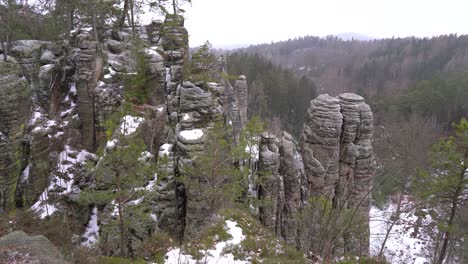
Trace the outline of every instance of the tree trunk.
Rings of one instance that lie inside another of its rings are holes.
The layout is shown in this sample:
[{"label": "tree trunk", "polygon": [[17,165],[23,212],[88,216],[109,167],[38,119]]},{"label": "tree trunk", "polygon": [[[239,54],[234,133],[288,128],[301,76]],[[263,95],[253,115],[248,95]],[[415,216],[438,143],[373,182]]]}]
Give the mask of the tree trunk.
[{"label": "tree trunk", "polygon": [[119,220],[119,227],[121,235],[120,240],[120,254],[123,258],[124,257],[126,256],[125,245],[125,228],[123,212],[123,205],[120,198],[119,197],[118,202]]},{"label": "tree trunk", "polygon": [[134,16],[134,0],[130,0],[130,10],[131,20],[132,34],[134,40],[136,37],[135,29]]},{"label": "tree trunk", "polygon": [[[451,209],[448,224],[449,229],[454,223],[459,203],[459,197],[463,192],[465,187],[464,178],[465,173],[467,169],[466,163],[468,159],[468,147],[465,151],[464,160],[464,166],[463,166],[458,179],[458,183],[454,194],[452,198],[451,205]],[[448,243],[450,242],[451,236],[450,231],[446,231],[444,234],[443,242],[440,253],[437,263],[442,264],[446,256],[448,247]]]},{"label": "tree trunk", "polygon": [[124,3],[123,11],[121,19],[119,24],[119,28],[120,30],[124,27],[126,16],[128,12],[128,7],[129,3],[127,2],[130,0],[125,0]]},{"label": "tree trunk", "polygon": [[176,0],[173,0],[172,3],[173,9],[174,19],[177,13],[177,5]]},{"label": "tree trunk", "polygon": [[68,4],[66,8],[67,23],[66,27],[67,26],[65,34],[65,38],[69,43],[70,41],[70,37],[71,31],[73,28],[73,9],[72,9],[70,1],[67,1]]},{"label": "tree trunk", "polygon": [[92,16],[92,23],[94,34],[95,41],[99,42],[97,28],[97,24],[96,13],[97,12],[93,11]]}]

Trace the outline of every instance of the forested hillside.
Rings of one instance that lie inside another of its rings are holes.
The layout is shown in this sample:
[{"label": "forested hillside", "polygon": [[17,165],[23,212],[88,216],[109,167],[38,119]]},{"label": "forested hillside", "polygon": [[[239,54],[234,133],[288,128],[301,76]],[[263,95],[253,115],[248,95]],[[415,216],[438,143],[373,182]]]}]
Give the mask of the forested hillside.
[{"label": "forested hillside", "polygon": [[367,41],[344,41],[336,37],[319,38],[310,36],[274,43],[254,46],[244,49],[245,52],[261,55],[275,64],[291,70],[297,74],[309,77],[316,83],[320,92],[327,92],[333,94],[346,91],[352,91],[367,96],[397,94],[409,87],[417,81],[430,79],[437,74],[443,75],[468,71],[468,36],[446,35],[432,38],[398,38]]},{"label": "forested hillside", "polygon": [[228,65],[228,71],[232,74],[245,74],[247,78],[249,88],[248,109],[249,116],[259,115],[265,120],[271,120],[276,126],[283,125],[285,129],[298,135],[304,122],[304,115],[309,105],[310,100],[316,97],[316,88],[314,83],[305,77],[299,78],[290,71],[275,65],[258,55],[250,55],[246,53],[234,53],[229,56],[227,61]]}]

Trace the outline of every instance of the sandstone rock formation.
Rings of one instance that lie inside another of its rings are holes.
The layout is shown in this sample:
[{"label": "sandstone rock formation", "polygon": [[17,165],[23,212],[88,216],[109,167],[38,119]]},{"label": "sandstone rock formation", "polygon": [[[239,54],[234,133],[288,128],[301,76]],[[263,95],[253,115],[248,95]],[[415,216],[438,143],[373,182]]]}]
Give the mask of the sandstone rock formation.
[{"label": "sandstone rock formation", "polygon": [[[307,196],[324,195],[334,201],[334,206],[357,209],[362,217],[368,218],[370,194],[374,172],[374,159],[371,142],[373,127],[372,113],[362,97],[355,94],[340,94],[337,98],[326,95],[321,95],[312,101],[307,113],[302,140],[302,154],[305,168]],[[347,236],[350,241],[344,241],[347,248],[346,253],[366,254],[368,247],[368,227],[366,232]],[[354,239],[358,234],[361,239]]]},{"label": "sandstone rock formation", "polygon": [[281,229],[280,236],[284,238],[286,242],[292,245],[298,245],[298,240],[297,239],[299,211],[301,200],[302,178],[304,174],[302,159],[298,152],[297,148],[292,136],[284,131],[279,146],[280,164],[278,171],[281,176],[282,174],[284,189],[284,201],[283,210],[281,218]]},{"label": "sandstone rock formation", "polygon": [[237,106],[239,109],[241,126],[244,127],[247,122],[248,92],[247,81],[245,76],[244,75],[240,75],[237,80],[235,80],[234,84],[234,88]]},{"label": "sandstone rock formation", "polygon": [[259,188],[259,196],[264,204],[260,209],[259,213],[262,224],[269,228],[273,229],[277,233],[279,233],[279,227],[283,201],[284,203],[284,184],[281,176],[278,171],[280,165],[278,143],[279,145],[278,139],[271,133],[266,132],[261,135],[259,148],[258,177],[262,183]]},{"label": "sandstone rock formation", "polygon": [[0,208],[12,207],[15,187],[18,177],[17,172],[20,166],[16,161],[19,156],[23,129],[26,124],[29,113],[29,102],[28,98],[31,91],[27,84],[26,78],[24,77],[22,69],[17,61],[9,56],[7,62],[2,60],[0,63],[0,72],[2,76],[0,80]]}]

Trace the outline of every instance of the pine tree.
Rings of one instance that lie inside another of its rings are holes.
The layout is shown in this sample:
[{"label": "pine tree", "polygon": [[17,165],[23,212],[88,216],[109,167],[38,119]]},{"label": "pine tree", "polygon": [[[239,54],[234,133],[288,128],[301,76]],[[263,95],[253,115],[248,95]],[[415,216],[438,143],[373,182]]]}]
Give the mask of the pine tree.
[{"label": "pine tree", "polygon": [[468,121],[463,118],[459,124],[452,124],[456,132],[456,136],[441,139],[433,146],[431,171],[422,170],[421,169],[413,184],[415,191],[424,202],[431,208],[435,208],[435,213],[431,215],[437,226],[437,230],[441,235],[441,244],[440,248],[436,250],[434,258],[435,263],[442,264],[448,256],[449,249],[455,242],[456,237],[460,235],[460,226],[457,225],[457,219],[460,209],[467,201],[468,190],[467,186],[468,182]]},{"label": "pine tree", "polygon": [[103,202],[112,204],[117,211],[119,234],[120,232],[120,256],[127,256],[126,247],[127,237],[127,220],[125,210],[127,204],[131,201],[135,199],[137,195],[145,191],[138,187],[142,186],[153,176],[155,169],[152,162],[140,158],[146,149],[141,139],[129,137],[121,134],[114,139],[117,143],[114,147],[103,154],[94,171],[94,179],[97,184],[106,187],[99,190],[93,190],[89,189],[83,192],[80,197],[82,203],[90,204]]}]

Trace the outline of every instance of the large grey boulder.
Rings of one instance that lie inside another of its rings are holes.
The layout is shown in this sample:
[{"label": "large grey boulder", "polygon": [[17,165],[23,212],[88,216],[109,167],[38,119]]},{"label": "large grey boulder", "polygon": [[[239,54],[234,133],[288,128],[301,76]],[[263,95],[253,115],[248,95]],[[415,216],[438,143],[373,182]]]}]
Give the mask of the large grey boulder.
[{"label": "large grey boulder", "polygon": [[58,249],[45,237],[41,235],[35,236],[30,236],[22,231],[15,231],[0,238],[0,263],[37,264],[63,264],[68,263]]}]

